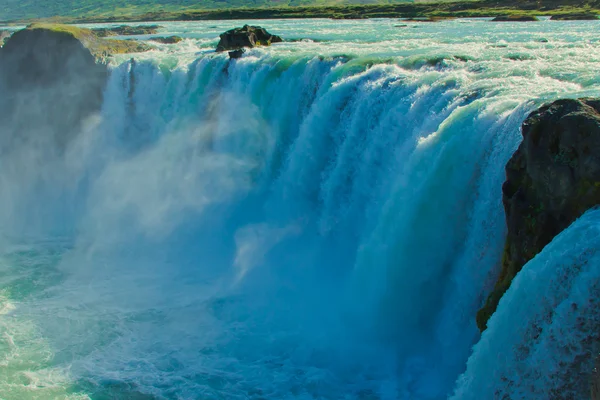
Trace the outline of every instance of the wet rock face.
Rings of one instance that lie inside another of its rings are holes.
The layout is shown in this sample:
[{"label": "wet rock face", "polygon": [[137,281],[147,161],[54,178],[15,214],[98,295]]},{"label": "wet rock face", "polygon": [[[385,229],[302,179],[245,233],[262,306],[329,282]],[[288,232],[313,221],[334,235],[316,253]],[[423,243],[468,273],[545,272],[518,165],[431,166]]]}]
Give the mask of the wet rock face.
[{"label": "wet rock face", "polygon": [[87,117],[100,109],[108,73],[107,66],[96,63],[96,59],[80,41],[68,32],[45,29],[27,29],[15,33],[0,51],[0,131],[0,153],[8,148],[21,142],[43,142],[49,146],[54,145],[63,146],[80,128],[81,122]]},{"label": "wet rock face", "polygon": [[245,52],[245,50],[243,49],[239,49],[231,51],[227,54],[229,55],[230,59],[238,59],[242,57]]},{"label": "wet rock face", "polygon": [[506,166],[506,181],[503,186],[503,202],[508,230],[501,273],[495,287],[486,304],[476,316],[479,329],[484,330],[488,320],[495,310],[501,297],[509,287],[512,280],[525,264],[537,254],[558,234],[591,207],[600,204],[600,100],[584,99],[575,100],[560,100],[542,107],[528,116],[522,127],[523,141]]},{"label": "wet rock face", "polygon": [[283,41],[281,37],[271,34],[264,29],[258,26],[253,26],[245,25],[241,28],[236,28],[228,31],[220,35],[220,40],[216,49],[217,52],[240,49],[245,47],[266,46]]}]

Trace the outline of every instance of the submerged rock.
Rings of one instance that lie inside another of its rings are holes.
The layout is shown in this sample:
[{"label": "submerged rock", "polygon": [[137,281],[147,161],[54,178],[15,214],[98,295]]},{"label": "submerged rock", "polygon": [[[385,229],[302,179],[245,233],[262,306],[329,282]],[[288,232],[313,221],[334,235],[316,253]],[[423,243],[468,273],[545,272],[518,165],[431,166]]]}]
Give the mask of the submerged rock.
[{"label": "submerged rock", "polygon": [[96,28],[92,30],[98,37],[119,36],[144,35],[156,34],[161,27],[160,25],[139,26],[135,26],[121,25],[121,26],[110,28]]},{"label": "submerged rock", "polygon": [[491,20],[494,22],[526,22],[539,21],[538,17],[526,15],[506,15],[502,16],[498,16]]},{"label": "submerged rock", "polygon": [[274,43],[283,42],[282,38],[276,35],[272,35],[263,28],[258,26],[253,26],[245,25],[241,28],[236,28],[228,31],[220,35],[220,40],[215,51],[220,52],[238,49],[245,47],[268,46]]},{"label": "submerged rock", "polygon": [[178,36],[170,36],[168,37],[156,37],[149,39],[152,41],[164,44],[175,44],[180,42],[184,39]]},{"label": "submerged rock", "polygon": [[477,322],[480,329],[484,331],[489,318],[495,311],[500,299],[509,287],[513,279],[526,263],[539,253],[553,238],[591,207],[600,204],[600,100],[584,98],[577,100],[560,100],[542,107],[528,116],[522,127],[523,141],[506,166],[506,180],[502,187],[507,226],[508,230],[500,276],[484,307],[478,312]]}]

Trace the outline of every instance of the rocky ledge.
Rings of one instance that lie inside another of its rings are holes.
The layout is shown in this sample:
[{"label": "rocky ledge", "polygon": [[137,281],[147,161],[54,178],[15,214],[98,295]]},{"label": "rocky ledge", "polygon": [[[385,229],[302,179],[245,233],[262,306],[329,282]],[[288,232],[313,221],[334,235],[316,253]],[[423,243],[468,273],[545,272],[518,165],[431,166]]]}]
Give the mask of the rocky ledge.
[{"label": "rocky ledge", "polygon": [[600,204],[600,100],[587,98],[560,100],[544,106],[529,115],[522,126],[523,141],[506,166],[506,180],[502,188],[506,220],[508,230],[500,276],[484,307],[478,312],[477,322],[480,329],[485,330],[489,318],[495,311],[500,299],[509,287],[513,279],[526,263],[539,253],[553,238],[591,207]]},{"label": "rocky ledge", "polygon": [[166,37],[155,37],[148,39],[151,41],[163,44],[175,44],[180,42],[183,41],[183,38],[178,36],[170,36]]},{"label": "rocky ledge", "polygon": [[79,28],[71,25],[49,24],[33,24],[28,26],[25,30],[17,32],[12,36],[19,38],[23,36],[29,35],[29,37],[39,36],[56,38],[59,37],[74,39],[82,44],[97,59],[102,60],[112,55],[144,52],[153,48],[145,43],[132,40],[127,40],[105,39],[97,35],[95,31],[89,29]]},{"label": "rocky ledge", "polygon": [[268,46],[274,43],[283,42],[282,38],[276,35],[272,35],[263,28],[258,26],[253,26],[245,25],[241,28],[236,28],[228,31],[220,35],[220,40],[215,51],[220,52],[240,49],[246,47],[252,48],[258,46]]},{"label": "rocky ledge", "polygon": [[4,145],[17,146],[21,143],[37,143],[50,151],[63,148],[81,129],[87,118],[100,111],[103,100],[103,94],[108,76],[108,69],[103,61],[106,56],[119,53],[137,52],[147,50],[149,46],[133,41],[107,40],[97,37],[92,31],[65,25],[35,24],[13,34],[0,49],[0,92],[4,93],[0,101],[0,137]]},{"label": "rocky ledge", "polygon": [[145,35],[156,34],[161,27],[162,26],[156,25],[143,25],[137,26],[121,25],[121,26],[109,28],[97,28],[92,30],[98,37],[121,36],[141,35]]},{"label": "rocky ledge", "polygon": [[581,13],[577,14],[562,14],[554,15],[549,19],[552,20],[566,21],[589,20],[598,20],[598,15],[593,13]]},{"label": "rocky ledge", "polygon": [[539,21],[538,17],[526,15],[506,15],[502,16],[498,16],[491,20],[494,22],[528,22]]}]

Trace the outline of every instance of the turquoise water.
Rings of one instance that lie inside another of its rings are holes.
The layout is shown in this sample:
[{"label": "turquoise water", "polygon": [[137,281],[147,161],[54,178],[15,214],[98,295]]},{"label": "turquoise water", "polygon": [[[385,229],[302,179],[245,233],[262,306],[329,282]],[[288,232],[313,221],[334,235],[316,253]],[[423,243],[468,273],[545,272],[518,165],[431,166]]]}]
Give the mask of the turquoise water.
[{"label": "turquoise water", "polygon": [[[524,399],[585,397],[594,348],[588,339],[596,329],[592,303],[598,278],[580,264],[595,266],[595,213],[590,213],[529,264],[503,301],[482,338],[473,319],[496,277],[505,231],[501,194],[505,164],[520,142],[520,125],[528,113],[544,102],[558,98],[600,95],[598,22],[493,23],[480,19],[418,24],[386,19],[359,21],[252,21],[290,41],[250,51],[236,62],[213,52],[221,32],[246,21],[215,21],[162,24],[161,35],[180,35],[186,39],[177,45],[157,45],[153,52],[115,57],[101,112],[83,123],[80,133],[59,157],[43,141],[17,146],[0,159],[0,399],[446,399],[490,399],[500,395]],[[565,274],[573,277],[562,291],[549,291],[543,282],[561,282]],[[547,333],[532,339],[530,327],[542,325]],[[579,303],[576,313],[563,310],[568,301]],[[532,299],[550,299],[542,305]]]}]

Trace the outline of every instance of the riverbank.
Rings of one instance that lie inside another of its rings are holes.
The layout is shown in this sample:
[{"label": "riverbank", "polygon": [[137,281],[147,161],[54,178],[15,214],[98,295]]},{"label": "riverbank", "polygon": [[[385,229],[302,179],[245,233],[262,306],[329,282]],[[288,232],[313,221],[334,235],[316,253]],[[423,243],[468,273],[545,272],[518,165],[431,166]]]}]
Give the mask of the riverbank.
[{"label": "riverbank", "polygon": [[[251,8],[235,8],[224,10],[210,10],[187,7],[183,8],[145,7],[130,8],[125,11],[119,9],[108,11],[93,11],[86,14],[51,18],[53,22],[70,23],[96,23],[119,22],[162,21],[223,20],[240,19],[281,19],[304,18],[359,19],[376,18],[426,18],[434,21],[449,18],[492,17],[505,16],[544,16],[573,17],[567,19],[579,19],[582,15],[588,19],[600,13],[600,1],[585,2],[575,1],[567,2],[549,1],[539,2],[530,0],[524,1],[501,2],[487,1],[469,1],[364,5]],[[25,19],[4,22],[25,23],[36,21],[40,19]]]}]

